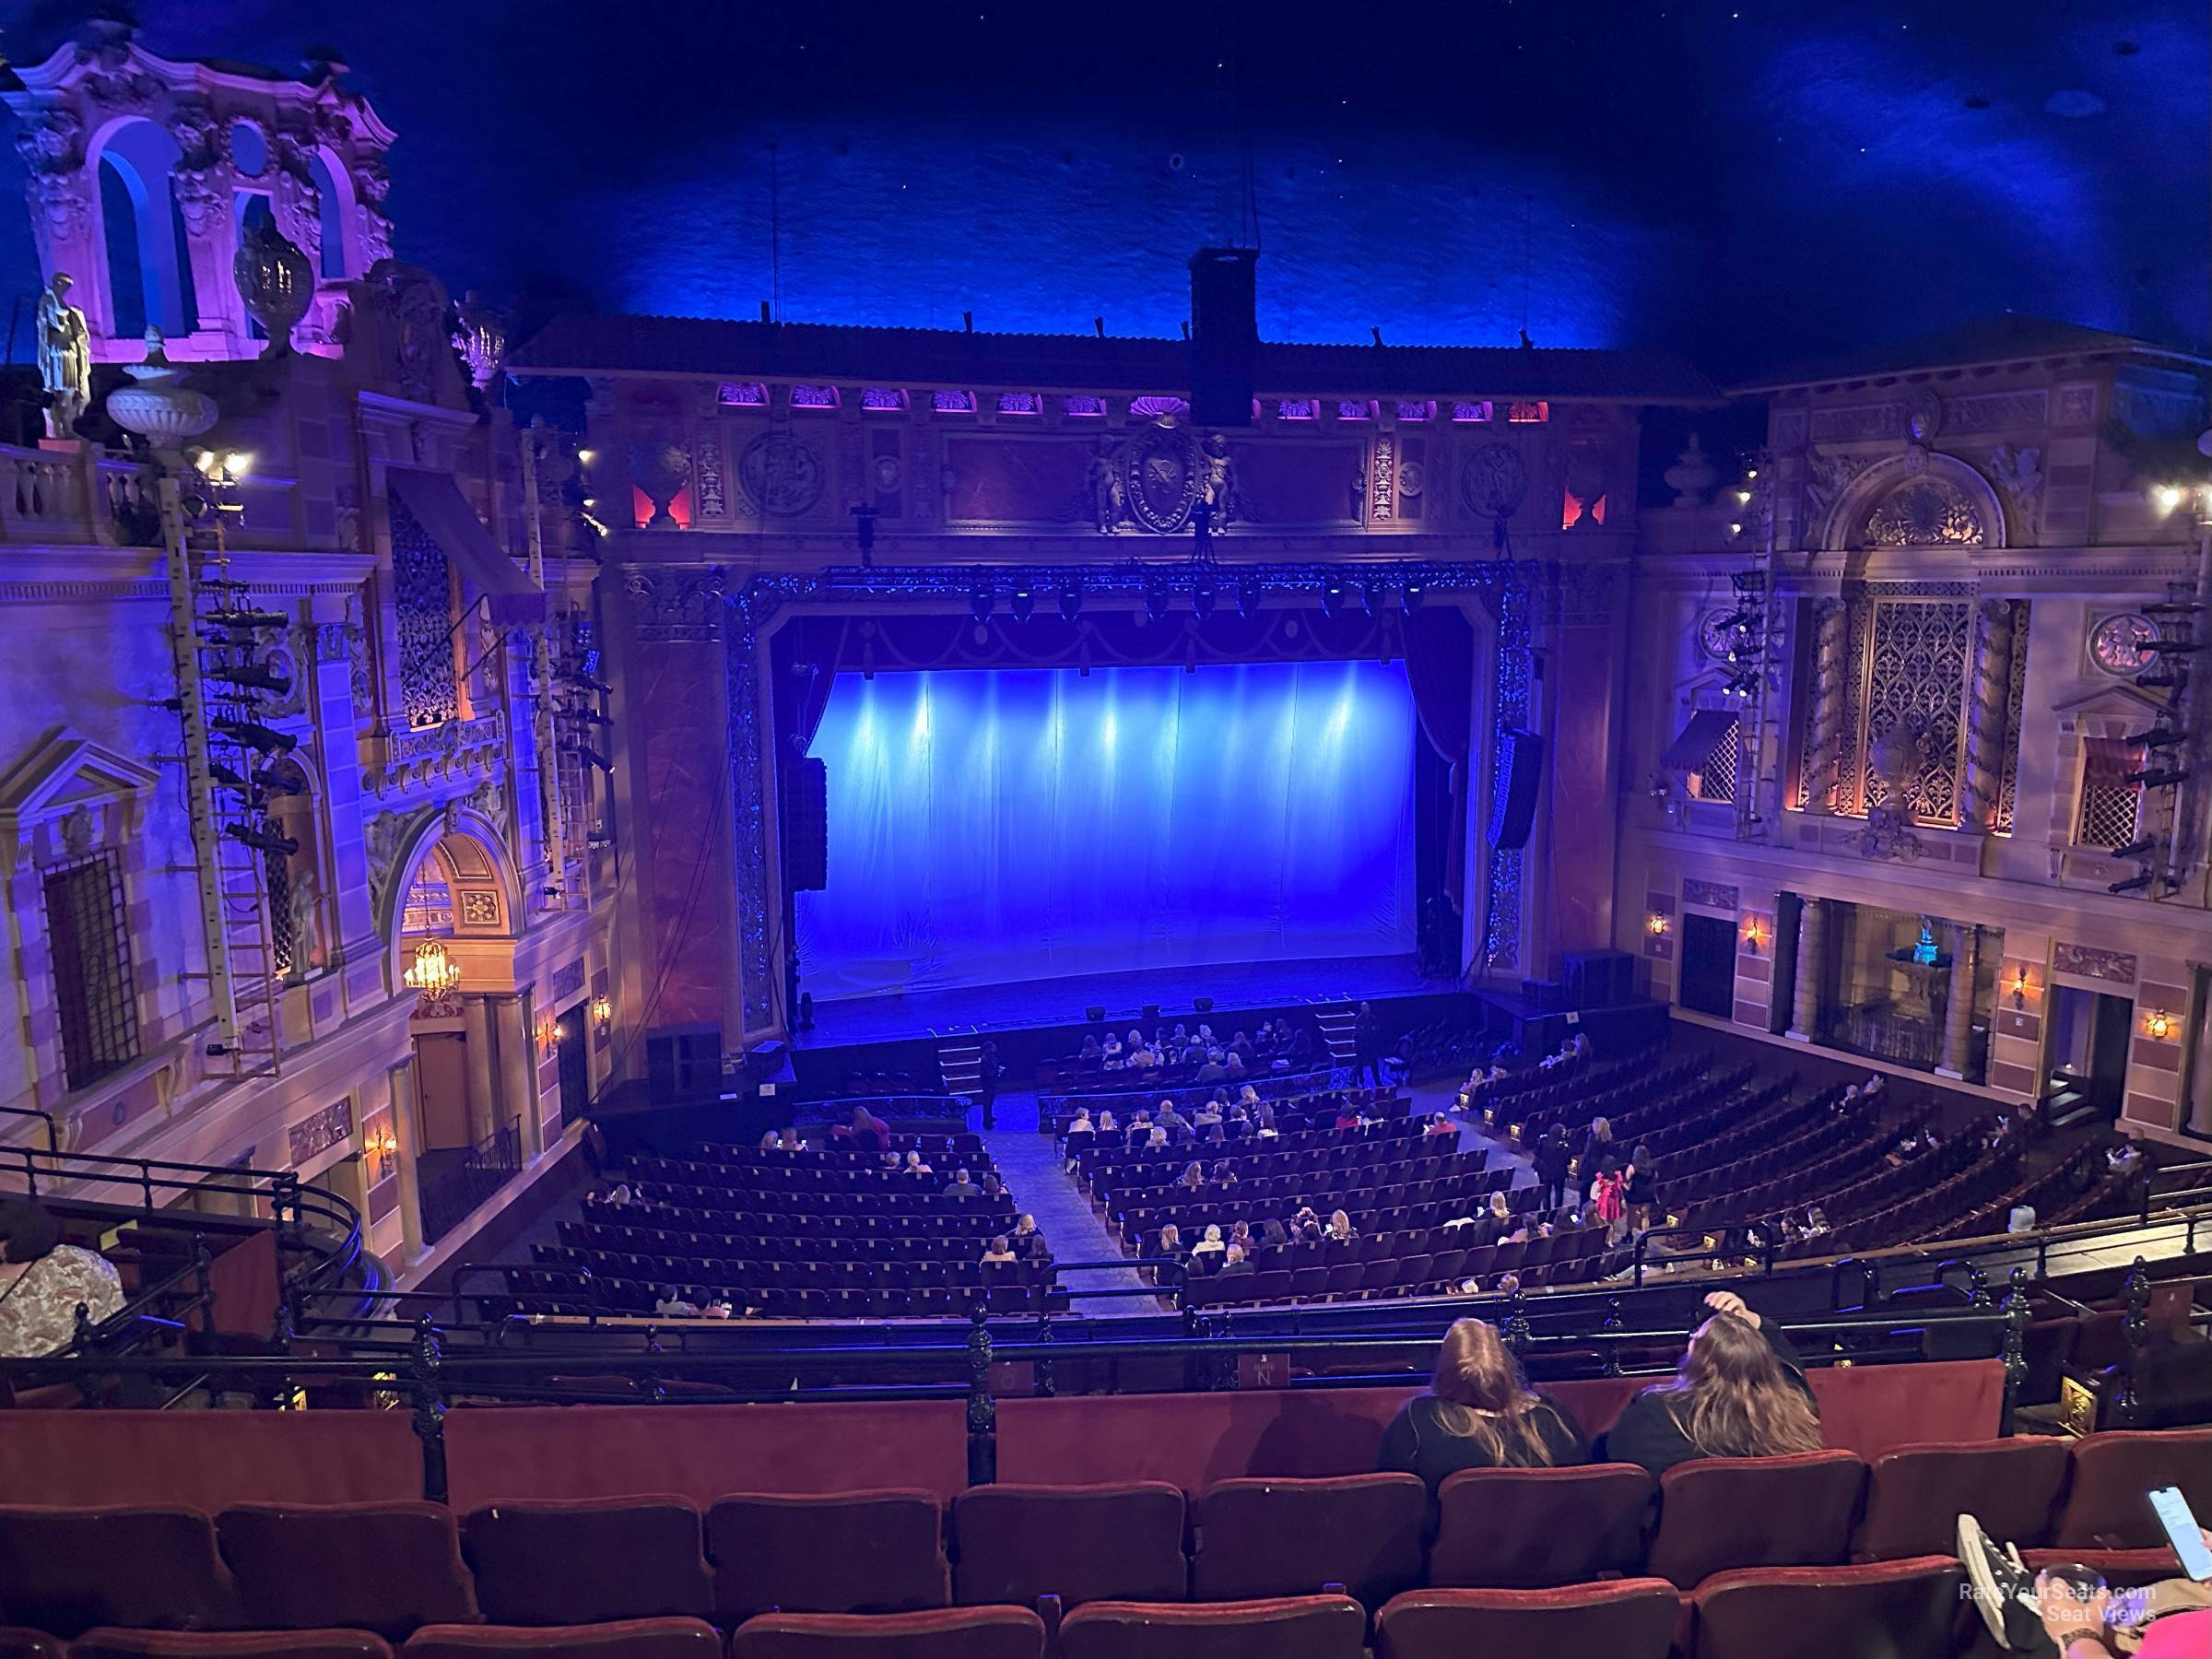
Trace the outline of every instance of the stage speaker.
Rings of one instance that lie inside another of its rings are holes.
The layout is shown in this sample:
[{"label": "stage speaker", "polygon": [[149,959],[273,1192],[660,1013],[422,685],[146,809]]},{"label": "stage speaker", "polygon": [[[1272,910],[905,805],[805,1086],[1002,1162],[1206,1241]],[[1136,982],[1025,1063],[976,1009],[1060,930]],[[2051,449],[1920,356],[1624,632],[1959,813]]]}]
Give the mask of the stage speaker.
[{"label": "stage speaker", "polygon": [[827,884],[827,764],[818,758],[808,757],[797,759],[786,770],[783,797],[785,876],[790,891],[823,890]]},{"label": "stage speaker", "polygon": [[1625,952],[1608,949],[1567,953],[1563,971],[1568,1007],[1579,1009],[1594,1009],[1617,1006],[1633,999],[1634,959]]},{"label": "stage speaker", "polygon": [[1510,850],[1524,848],[1531,832],[1542,772],[1543,739],[1534,733],[1511,729],[1504,734],[1505,754],[1501,761],[1488,827],[1488,840],[1493,847]]},{"label": "stage speaker", "polygon": [[1095,1024],[1103,1022],[1106,1017],[1106,1008],[1102,1006],[1088,1006],[1086,1009],[1086,1018],[1088,1022]]},{"label": "stage speaker", "polygon": [[1147,1024],[1157,1024],[1160,1018],[1160,1008],[1159,1005],[1143,1005],[1141,1011],[1141,1019]]},{"label": "stage speaker", "polygon": [[1198,996],[1194,998],[1194,1010],[1200,1014],[1208,1014],[1214,1009],[1215,1002],[1211,996]]},{"label": "stage speaker", "polygon": [[1530,1012],[1546,1013],[1558,1011],[1561,1005],[1561,986],[1558,981],[1525,979],[1522,982],[1522,1000]]}]

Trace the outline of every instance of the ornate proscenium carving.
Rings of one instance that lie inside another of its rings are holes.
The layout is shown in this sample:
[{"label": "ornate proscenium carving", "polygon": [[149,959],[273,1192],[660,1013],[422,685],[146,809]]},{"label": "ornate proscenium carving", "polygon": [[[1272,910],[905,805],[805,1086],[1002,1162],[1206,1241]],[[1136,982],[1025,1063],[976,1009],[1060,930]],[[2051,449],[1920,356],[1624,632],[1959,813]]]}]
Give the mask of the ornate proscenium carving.
[{"label": "ornate proscenium carving", "polygon": [[706,642],[721,636],[725,573],[720,569],[642,569],[626,571],[624,582],[633,603],[637,637],[646,642]]},{"label": "ornate proscenium carving", "polygon": [[1982,600],[1977,607],[1966,738],[1965,780],[1960,821],[1964,826],[1986,831],[1995,827],[2006,746],[2013,641],[2013,607],[2010,600],[1994,598]]},{"label": "ornate proscenium carving", "polygon": [[1811,709],[1808,732],[1806,795],[1807,807],[1819,813],[1838,810],[1837,795],[1841,782],[1849,651],[1849,607],[1841,599],[1827,599],[1817,605]]},{"label": "ornate proscenium carving", "polygon": [[1859,845],[1863,855],[1872,859],[1918,859],[1924,848],[1912,830],[1912,813],[1905,802],[1921,768],[1923,747],[1921,733],[1901,720],[1877,740],[1869,753],[1869,769],[1879,788],[1879,798],[1869,806]]}]

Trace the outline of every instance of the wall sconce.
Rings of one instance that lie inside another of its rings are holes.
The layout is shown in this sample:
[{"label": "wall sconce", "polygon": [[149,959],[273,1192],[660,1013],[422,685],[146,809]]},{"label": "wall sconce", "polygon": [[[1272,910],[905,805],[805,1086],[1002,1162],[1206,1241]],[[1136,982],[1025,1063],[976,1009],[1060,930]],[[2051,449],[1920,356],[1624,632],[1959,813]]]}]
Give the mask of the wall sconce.
[{"label": "wall sconce", "polygon": [[597,1034],[604,1039],[610,1032],[613,1015],[613,1005],[609,996],[601,994],[593,1000],[591,1010]]},{"label": "wall sconce", "polygon": [[2027,970],[2023,967],[2016,971],[2010,988],[2013,1006],[2016,1010],[2024,1008],[2026,996],[2030,984]]},{"label": "wall sconce", "polygon": [[1646,925],[1647,933],[1654,936],[1663,935],[1668,931],[1669,922],[1665,913],[1653,912],[1647,915]]},{"label": "wall sconce", "polygon": [[544,1016],[538,1022],[536,1033],[542,1054],[551,1055],[558,1048],[560,1034],[558,1020],[550,1016]]},{"label": "wall sconce", "polygon": [[2147,1033],[2155,1040],[2164,1041],[2169,1038],[2171,1029],[2171,1021],[2169,1014],[2163,1009],[2154,1011],[2147,1016],[2145,1025]]},{"label": "wall sconce", "polygon": [[1765,927],[1763,922],[1754,919],[1745,924],[1744,939],[1749,956],[1758,957],[1765,941]]}]

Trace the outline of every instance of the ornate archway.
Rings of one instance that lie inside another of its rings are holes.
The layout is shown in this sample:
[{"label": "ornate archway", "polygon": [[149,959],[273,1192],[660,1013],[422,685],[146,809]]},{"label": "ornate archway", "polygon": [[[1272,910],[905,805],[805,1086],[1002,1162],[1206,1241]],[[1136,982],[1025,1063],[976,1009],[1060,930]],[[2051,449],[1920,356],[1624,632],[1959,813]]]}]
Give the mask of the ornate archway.
[{"label": "ornate archway", "polygon": [[[401,833],[381,896],[378,922],[387,950],[387,989],[397,992],[406,965],[405,939],[409,933],[443,932],[457,937],[510,938],[518,931],[522,911],[518,877],[497,827],[474,811],[456,806],[441,812],[426,813]],[[409,902],[427,875],[450,897],[450,915],[441,922],[418,917],[422,925],[409,927]]]},{"label": "ornate archway", "polygon": [[2009,545],[2008,528],[2001,498],[1988,480],[1971,465],[1947,454],[1914,448],[1874,463],[1840,493],[1818,534],[1820,549],[1861,553],[1878,548],[1979,547],[1999,549]]}]

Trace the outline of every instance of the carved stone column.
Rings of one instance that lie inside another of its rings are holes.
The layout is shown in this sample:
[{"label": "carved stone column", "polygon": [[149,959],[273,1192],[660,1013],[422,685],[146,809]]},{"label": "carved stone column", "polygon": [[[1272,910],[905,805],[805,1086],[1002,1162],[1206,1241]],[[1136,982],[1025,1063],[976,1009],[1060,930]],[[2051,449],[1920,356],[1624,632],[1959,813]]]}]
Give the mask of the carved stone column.
[{"label": "carved stone column", "polygon": [[1967,718],[1966,771],[1960,817],[1961,827],[1987,831],[1994,828],[2006,742],[2014,629],[2012,605],[2007,599],[1983,599],[1978,606]]},{"label": "carved stone column", "polygon": [[481,1146],[493,1135],[500,1120],[498,1077],[494,1065],[494,1041],[488,999],[481,995],[465,995],[462,998],[466,1052],[467,1113],[470,1145]]},{"label": "carved stone column", "polygon": [[400,1267],[411,1264],[423,1246],[419,1203],[418,1162],[423,1145],[418,1121],[419,1103],[413,1059],[391,1069],[388,1075],[394,1140],[400,1172],[398,1194],[402,1241]]},{"label": "carved stone column", "polygon": [[1848,673],[1849,609],[1841,598],[1819,601],[1815,611],[1815,643],[1811,677],[1811,708],[1807,748],[1807,808],[1815,813],[1837,812],[1843,758],[1841,752]]},{"label": "carved stone column", "polygon": [[517,1119],[522,1157],[526,1160],[541,1150],[536,1056],[535,1035],[529,1028],[525,1000],[521,994],[496,998],[491,1008],[497,1030],[501,1087],[501,1112],[493,1125],[495,1133],[511,1117]]},{"label": "carved stone column", "polygon": [[1818,996],[1821,956],[1825,939],[1825,919],[1823,900],[1807,896],[1801,898],[1793,989],[1793,1014],[1787,1035],[1792,1040],[1809,1042],[1816,1040],[1819,1018]]},{"label": "carved stone column", "polygon": [[1969,925],[1954,924],[1951,928],[1951,959],[1943,1041],[1943,1060],[1936,1069],[1939,1076],[1964,1079],[1971,1054],[1971,1034],[1975,980],[1975,930]]}]

